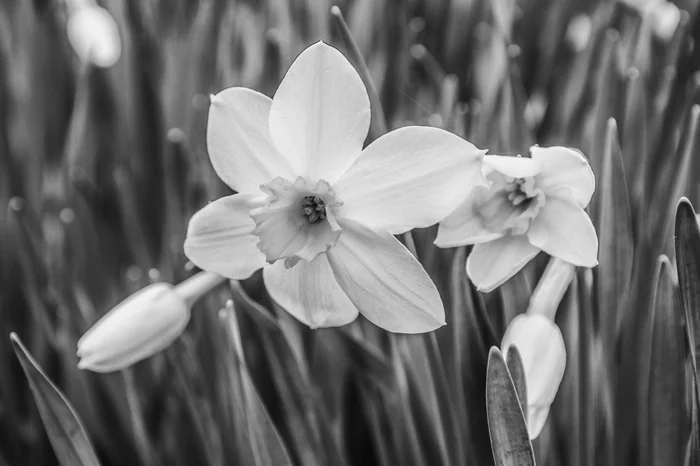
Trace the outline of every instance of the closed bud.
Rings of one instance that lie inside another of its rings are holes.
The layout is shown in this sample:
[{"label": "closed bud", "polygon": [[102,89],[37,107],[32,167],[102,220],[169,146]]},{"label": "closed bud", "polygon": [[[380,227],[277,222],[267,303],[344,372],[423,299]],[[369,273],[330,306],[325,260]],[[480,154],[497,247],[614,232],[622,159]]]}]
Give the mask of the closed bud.
[{"label": "closed bud", "polygon": [[176,292],[172,285],[165,283],[155,283],[137,292],[122,302],[110,311],[85,333],[79,341],[77,354],[80,359],[78,367],[98,372],[109,372],[123,369],[166,348],[182,333],[190,319],[190,306],[182,296]]},{"label": "closed bud", "polygon": [[527,399],[528,404],[527,411],[528,430],[531,439],[536,438],[540,433],[546,421],[551,406],[563,377],[566,363],[566,350],[561,332],[554,322],[541,314],[520,314],[511,321],[502,340],[502,353],[507,356],[507,351],[512,346],[517,347],[522,359],[526,379]]},{"label": "closed bud", "polygon": [[70,12],[67,24],[67,33],[70,44],[82,62],[91,63],[96,66],[105,68],[113,66],[119,58],[121,53],[121,43],[117,24],[109,12],[102,7],[87,4],[76,8]]}]

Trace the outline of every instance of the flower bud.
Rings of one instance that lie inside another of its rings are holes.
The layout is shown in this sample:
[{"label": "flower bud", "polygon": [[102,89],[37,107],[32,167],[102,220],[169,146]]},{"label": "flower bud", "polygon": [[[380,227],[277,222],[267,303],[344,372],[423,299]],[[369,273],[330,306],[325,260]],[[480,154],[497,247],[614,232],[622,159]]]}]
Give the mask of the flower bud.
[{"label": "flower bud", "polygon": [[661,1],[654,4],[649,13],[649,15],[653,31],[656,36],[663,41],[668,42],[673,36],[677,29],[681,19],[681,12],[675,4],[667,1]]},{"label": "flower bud", "polygon": [[105,68],[110,67],[119,59],[121,52],[121,46],[119,32],[116,22],[107,10],[95,5],[83,5],[70,11],[67,26],[67,33],[69,41],[75,52],[83,63],[90,62],[96,66]]},{"label": "flower bud", "polygon": [[507,352],[511,345],[517,347],[522,359],[526,382],[527,398],[527,419],[530,438],[534,439],[539,435],[546,421],[549,411],[563,377],[566,363],[566,350],[561,332],[554,322],[540,314],[520,314],[513,319],[509,325],[503,338],[501,347],[503,353],[507,358]]},{"label": "flower bud", "polygon": [[176,292],[172,285],[165,283],[155,283],[137,292],[122,302],[110,311],[88,330],[78,342],[77,356],[81,358],[78,367],[98,372],[109,372],[123,369],[166,348],[182,333],[190,319],[190,306],[182,296]]}]

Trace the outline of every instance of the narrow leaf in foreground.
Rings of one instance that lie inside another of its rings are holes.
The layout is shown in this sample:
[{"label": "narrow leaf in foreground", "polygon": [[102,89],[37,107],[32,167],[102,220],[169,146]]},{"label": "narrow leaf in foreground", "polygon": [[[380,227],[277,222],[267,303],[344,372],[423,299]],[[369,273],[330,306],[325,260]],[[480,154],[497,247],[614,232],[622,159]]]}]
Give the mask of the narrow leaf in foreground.
[{"label": "narrow leaf in foreground", "polygon": [[534,454],[530,440],[527,426],[516,390],[501,352],[496,347],[492,347],[489,354],[486,384],[486,402],[489,430],[493,455],[496,466],[526,466],[535,464]]},{"label": "narrow leaf in foreground", "polygon": [[512,378],[515,389],[519,398],[525,419],[527,422],[527,409],[528,403],[525,371],[520,353],[516,346],[512,346],[507,350],[506,359],[508,369]]},{"label": "narrow leaf in foreground", "polygon": [[651,466],[660,466],[668,464],[682,464],[685,453],[685,447],[690,435],[690,427],[686,405],[685,345],[683,341],[683,318],[676,297],[676,292],[670,264],[667,256],[662,256],[658,263],[656,286],[652,309],[651,360],[649,379],[649,457]]},{"label": "narrow leaf in foreground", "polygon": [[675,224],[675,248],[681,300],[682,306],[686,320],[686,332],[691,352],[692,364],[696,385],[696,397],[698,381],[697,364],[698,352],[697,347],[699,338],[700,324],[700,232],[693,207],[686,198],[682,198],[677,205]]},{"label": "narrow leaf in foreground", "polygon": [[49,439],[59,463],[63,466],[83,466],[100,465],[81,423],[76,413],[66,398],[60,391],[47,377],[31,356],[15,333],[11,333],[10,338],[15,352],[29,382],[32,393]]}]

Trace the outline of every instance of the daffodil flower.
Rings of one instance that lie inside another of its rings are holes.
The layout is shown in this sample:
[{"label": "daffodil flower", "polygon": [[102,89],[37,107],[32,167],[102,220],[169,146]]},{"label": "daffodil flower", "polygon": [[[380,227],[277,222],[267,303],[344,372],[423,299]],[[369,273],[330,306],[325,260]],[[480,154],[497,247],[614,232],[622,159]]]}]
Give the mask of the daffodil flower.
[{"label": "daffodil flower", "polygon": [[209,203],[191,218],[184,247],[187,257],[200,268],[234,279],[244,279],[263,266],[264,281],[272,298],[299,320],[313,328],[344,325],[354,320],[360,312],[375,324],[390,331],[406,333],[427,332],[444,324],[444,309],[436,288],[416,258],[393,236],[414,228],[432,225],[456,208],[476,183],[485,183],[479,167],[484,152],[457,136],[438,128],[410,126],[385,134],[363,150],[370,123],[369,97],[357,72],[339,51],[319,41],[301,53],[289,69],[272,99],[246,88],[229,88],[211,97],[207,135],[210,159],[219,177],[238,193]]},{"label": "daffodil flower", "polygon": [[563,147],[540,148],[536,146],[531,148],[531,158],[488,155],[483,157],[484,173],[491,185],[475,188],[462,204],[440,224],[435,243],[442,248],[470,244],[475,245],[467,261],[467,273],[474,284],[483,292],[490,292],[513,276],[541,251],[577,266],[592,267],[597,265],[598,240],[591,220],[584,210],[590,201],[595,188],[594,175],[586,158],[576,150]]}]

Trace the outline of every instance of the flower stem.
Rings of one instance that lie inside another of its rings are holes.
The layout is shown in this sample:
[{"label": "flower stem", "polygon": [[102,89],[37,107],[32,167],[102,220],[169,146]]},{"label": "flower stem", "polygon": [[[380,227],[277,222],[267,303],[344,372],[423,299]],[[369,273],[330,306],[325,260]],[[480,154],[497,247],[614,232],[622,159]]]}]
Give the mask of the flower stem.
[{"label": "flower stem", "polygon": [[527,312],[533,314],[538,313],[543,315],[553,321],[560,302],[573,279],[575,274],[575,266],[572,264],[552,256],[532,295],[528,307]]},{"label": "flower stem", "polygon": [[228,280],[228,279],[217,274],[209,272],[200,272],[175,286],[175,292],[179,294],[184,299],[188,306],[192,306],[197,300],[210,291]]},{"label": "flower stem", "polygon": [[375,127],[373,133],[373,140],[387,132],[388,128],[385,115],[377,89],[365,60],[356,42],[353,37],[341,11],[339,7],[335,5],[330,10],[333,18],[353,59],[358,67],[359,73],[368,91],[372,112],[372,122]]}]

